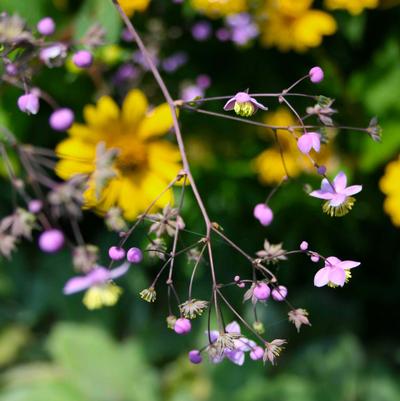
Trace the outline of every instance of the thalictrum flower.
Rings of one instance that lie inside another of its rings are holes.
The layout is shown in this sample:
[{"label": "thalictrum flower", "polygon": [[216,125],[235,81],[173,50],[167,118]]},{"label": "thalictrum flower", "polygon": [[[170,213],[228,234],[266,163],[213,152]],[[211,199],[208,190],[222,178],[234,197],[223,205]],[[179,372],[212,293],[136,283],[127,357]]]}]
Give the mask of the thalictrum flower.
[{"label": "thalictrum flower", "polygon": [[330,256],[325,261],[325,266],[319,270],[316,274],[314,278],[314,286],[321,287],[327,285],[331,287],[342,286],[351,278],[351,274],[350,269],[351,269],[360,265],[360,262],[348,260],[342,261],[334,256]]},{"label": "thalictrum flower", "polygon": [[309,313],[305,309],[299,308],[300,309],[295,309],[288,312],[288,320],[296,326],[297,332],[299,332],[302,325],[307,325],[311,326],[311,324],[308,317]]},{"label": "thalictrum flower", "polygon": [[238,92],[235,96],[228,100],[223,109],[226,111],[234,110],[236,114],[237,114],[243,117],[249,117],[256,113],[257,109],[268,110],[268,108],[264,106],[255,99],[245,92]]},{"label": "thalictrum flower", "polygon": [[88,309],[97,309],[103,306],[111,306],[116,303],[123,290],[111,281],[122,276],[128,271],[130,264],[127,262],[116,268],[111,270],[96,264],[90,272],[83,276],[77,276],[72,278],[65,284],[63,292],[67,295],[73,294],[85,290],[87,290],[84,296],[83,302]]},{"label": "thalictrum flower", "polygon": [[313,149],[317,152],[321,151],[320,150],[320,134],[315,132],[304,133],[299,139],[298,137],[297,144],[299,149],[302,153],[307,154]]},{"label": "thalictrum flower", "polygon": [[272,365],[275,365],[275,359],[279,356],[281,352],[284,348],[283,345],[287,343],[286,340],[282,339],[276,339],[271,342],[266,342],[265,345],[265,349],[263,358],[264,364],[267,360],[270,361]]},{"label": "thalictrum flower", "polygon": [[346,188],[347,182],[347,178],[344,172],[339,172],[331,184],[325,177],[322,181],[320,190],[316,190],[310,193],[310,196],[326,200],[326,201],[323,205],[323,211],[331,216],[343,216],[351,210],[355,202],[355,198],[351,196],[360,192],[362,189],[362,185],[354,185]]},{"label": "thalictrum flower", "polygon": [[206,333],[209,337],[212,343],[207,347],[207,351],[210,357],[211,362],[216,364],[221,362],[226,357],[235,364],[242,366],[245,360],[245,352],[253,351],[256,347],[256,343],[241,335],[241,330],[239,324],[234,321],[225,326],[225,333],[222,334],[215,330]]}]

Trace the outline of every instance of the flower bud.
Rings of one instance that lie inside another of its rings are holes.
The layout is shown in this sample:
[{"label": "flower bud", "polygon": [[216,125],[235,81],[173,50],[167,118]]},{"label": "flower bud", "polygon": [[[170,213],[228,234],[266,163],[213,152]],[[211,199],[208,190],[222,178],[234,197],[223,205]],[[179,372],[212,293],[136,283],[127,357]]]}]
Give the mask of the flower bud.
[{"label": "flower bud", "polygon": [[93,57],[91,53],[89,51],[85,50],[80,50],[73,55],[72,60],[75,65],[80,68],[87,68],[91,66],[93,62]]},{"label": "flower bud", "polygon": [[272,298],[276,301],[280,301],[278,302],[284,301],[287,295],[288,291],[286,287],[281,285],[280,285],[277,287],[273,288],[272,293]]},{"label": "flower bud", "polygon": [[273,220],[273,213],[271,209],[267,205],[263,203],[260,203],[255,206],[253,213],[254,217],[259,220],[259,221],[263,226],[267,226],[271,224]]},{"label": "flower bud", "polygon": [[177,320],[176,316],[172,315],[168,315],[166,319],[167,325],[168,328],[173,330],[175,326],[175,324]]},{"label": "flower bud", "polygon": [[113,246],[111,247],[110,247],[108,252],[110,259],[114,260],[115,261],[122,260],[125,256],[125,250],[122,248],[117,246]]},{"label": "flower bud", "polygon": [[142,251],[138,248],[137,247],[133,247],[129,249],[127,253],[127,260],[131,263],[136,263],[134,264],[140,263],[143,259],[143,255]]},{"label": "flower bud", "polygon": [[31,213],[35,214],[39,213],[42,209],[43,205],[43,202],[40,200],[38,199],[34,199],[30,201],[28,205],[28,208]]},{"label": "flower bud", "polygon": [[184,335],[190,332],[191,330],[191,323],[189,319],[183,318],[178,318],[175,323],[174,330],[177,334]]},{"label": "flower bud", "polygon": [[42,35],[47,36],[52,35],[55,31],[55,23],[53,19],[49,17],[45,17],[38,22],[37,27],[38,32]]},{"label": "flower bud", "polygon": [[268,299],[271,293],[271,291],[269,287],[266,283],[262,282],[260,282],[256,284],[253,290],[253,294],[256,299],[260,301],[264,301]]},{"label": "flower bud", "polygon": [[188,355],[190,362],[194,364],[199,364],[202,362],[202,358],[201,354],[199,350],[193,350],[189,352]]},{"label": "flower bud", "polygon": [[43,252],[50,253],[54,253],[58,251],[63,247],[65,241],[64,235],[60,230],[56,229],[48,229],[41,234],[39,238],[39,247]]},{"label": "flower bud", "polygon": [[259,321],[255,321],[253,324],[253,328],[257,333],[261,335],[265,333],[265,328],[263,323]]},{"label": "flower bud", "polygon": [[258,346],[257,346],[251,350],[249,355],[252,360],[258,360],[263,358],[264,354],[264,349]]},{"label": "flower bud", "polygon": [[321,82],[324,78],[324,73],[323,71],[320,67],[316,66],[312,68],[311,68],[309,72],[309,76],[312,83],[317,83]]},{"label": "flower bud", "polygon": [[40,105],[38,96],[32,93],[28,93],[19,97],[17,103],[20,110],[25,113],[34,115],[38,113]]},{"label": "flower bud", "polygon": [[50,127],[57,131],[65,131],[69,129],[72,125],[74,121],[74,114],[72,110],[68,108],[61,108],[59,109],[54,111],[51,115],[49,121]]},{"label": "flower bud", "polygon": [[300,249],[303,251],[306,251],[307,250],[309,245],[306,241],[302,241],[300,245]]}]

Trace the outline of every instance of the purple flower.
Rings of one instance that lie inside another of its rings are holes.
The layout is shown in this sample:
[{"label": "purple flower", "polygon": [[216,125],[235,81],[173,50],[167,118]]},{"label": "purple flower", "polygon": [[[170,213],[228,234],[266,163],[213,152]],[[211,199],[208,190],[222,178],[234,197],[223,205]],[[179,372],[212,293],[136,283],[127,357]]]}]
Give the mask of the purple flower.
[{"label": "purple flower", "polygon": [[259,221],[263,226],[267,226],[271,224],[273,220],[274,215],[273,214],[272,209],[265,204],[264,203],[260,203],[255,206],[253,213],[254,217],[259,220]]},{"label": "purple flower", "polygon": [[52,35],[55,31],[55,23],[53,19],[49,17],[45,17],[38,22],[37,27],[38,32],[42,35],[47,36]]},{"label": "purple flower", "polygon": [[72,60],[75,65],[80,68],[87,68],[91,66],[93,62],[93,56],[89,51],[85,50],[80,50],[73,55]]},{"label": "purple flower", "polygon": [[257,36],[259,32],[257,25],[252,21],[250,14],[246,13],[241,13],[233,15],[227,17],[227,24],[230,28],[231,32],[231,40],[235,43],[239,45],[244,45]]},{"label": "purple flower", "polygon": [[183,101],[189,101],[193,100],[197,98],[201,98],[204,96],[204,92],[201,88],[196,85],[189,85],[185,87],[184,87],[181,92],[181,97]]},{"label": "purple flower", "polygon": [[268,108],[259,103],[256,99],[251,97],[248,93],[244,92],[238,92],[235,96],[228,100],[224,107],[224,110],[227,111],[233,110],[239,115],[243,117],[249,117],[256,113],[257,109],[268,110]]},{"label": "purple flower", "polygon": [[269,287],[266,283],[262,282],[258,282],[260,283],[256,283],[253,290],[253,296],[259,301],[265,301],[270,297],[271,291]]},{"label": "purple flower", "polygon": [[324,78],[324,73],[322,69],[318,66],[314,66],[316,67],[311,68],[309,72],[309,76],[312,83],[317,83],[321,82]]},{"label": "purple flower", "polygon": [[314,285],[317,287],[321,287],[327,285],[331,287],[342,286],[351,278],[351,274],[350,269],[351,269],[360,265],[360,262],[348,260],[342,261],[334,256],[330,256],[325,261],[325,266],[319,270],[316,274],[314,278]]},{"label": "purple flower", "polygon": [[347,178],[344,172],[339,172],[331,184],[325,177],[322,181],[320,190],[316,190],[310,193],[310,196],[326,200],[323,206],[323,211],[331,216],[342,216],[348,213],[355,203],[355,199],[351,195],[359,193],[362,189],[362,185],[354,185],[346,188],[347,182]]},{"label": "purple flower", "polygon": [[72,125],[74,121],[74,114],[72,110],[68,108],[62,108],[55,110],[51,115],[49,121],[50,126],[55,130],[58,131],[65,131],[69,129]]},{"label": "purple flower", "polygon": [[177,334],[184,335],[188,334],[191,330],[191,323],[189,319],[183,318],[178,318],[175,323],[174,328],[174,330]]},{"label": "purple flower", "polygon": [[198,41],[204,41],[208,39],[211,35],[212,33],[212,29],[211,24],[207,21],[200,21],[196,23],[195,23],[192,28],[192,37]]},{"label": "purple flower", "polygon": [[307,154],[313,149],[317,152],[321,151],[320,150],[320,134],[315,132],[310,132],[302,135],[297,141],[297,145],[299,149],[302,153]]},{"label": "purple flower", "polygon": [[130,264],[126,262],[115,269],[110,270],[101,266],[95,265],[93,269],[83,276],[76,276],[67,281],[64,287],[63,291],[65,295],[68,295],[87,290],[84,297],[83,302],[88,309],[97,309],[103,306],[111,306],[115,304],[122,292],[121,288],[116,285],[111,281],[122,276],[129,270]]},{"label": "purple flower", "polygon": [[114,260],[115,261],[122,260],[125,256],[125,250],[122,248],[117,246],[113,246],[111,247],[110,247],[108,252],[110,259]]},{"label": "purple flower", "polygon": [[175,72],[177,70],[187,62],[188,58],[187,54],[183,52],[178,52],[161,61],[162,67],[166,72],[171,73]]},{"label": "purple flower", "polygon": [[39,247],[43,252],[50,253],[54,253],[60,250],[64,245],[65,240],[64,235],[61,230],[55,229],[48,229],[41,234],[39,238]]},{"label": "purple flower", "polygon": [[124,275],[128,271],[130,264],[126,262],[118,267],[114,269],[110,270],[104,267],[96,265],[90,272],[83,276],[77,276],[72,278],[68,280],[64,287],[63,291],[65,295],[70,295],[87,289],[91,287],[104,284],[110,281],[120,277]]},{"label": "purple flower", "polygon": [[208,88],[211,84],[211,79],[208,75],[204,74],[200,74],[196,79],[196,83],[199,88],[204,90]]},{"label": "purple flower", "polygon": [[38,113],[40,105],[38,96],[36,94],[32,93],[28,93],[19,97],[17,103],[20,110],[25,113],[30,114],[36,115]]},{"label": "purple flower", "polygon": [[[225,333],[221,335],[218,331],[214,330],[206,333],[209,337],[211,341],[210,345],[207,348],[211,362],[215,364],[222,362],[225,357],[235,364],[241,366],[245,360],[245,353],[256,349],[256,343],[253,341],[241,335],[241,330],[239,325],[235,320],[225,327]],[[228,342],[232,345],[227,346]]]},{"label": "purple flower", "polygon": [[127,259],[130,263],[134,263],[135,264],[140,263],[143,259],[143,255],[142,250],[136,247],[133,247],[129,249],[127,253]]}]

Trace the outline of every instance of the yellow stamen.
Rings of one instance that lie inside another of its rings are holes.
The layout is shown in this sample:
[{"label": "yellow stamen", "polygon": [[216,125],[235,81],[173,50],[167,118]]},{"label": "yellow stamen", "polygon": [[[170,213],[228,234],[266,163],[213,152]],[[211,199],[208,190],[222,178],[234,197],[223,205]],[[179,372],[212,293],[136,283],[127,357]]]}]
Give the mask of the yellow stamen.
[{"label": "yellow stamen", "polygon": [[334,216],[337,217],[341,217],[347,214],[352,208],[355,203],[356,199],[352,197],[347,197],[345,201],[341,204],[337,206],[331,206],[329,201],[324,202],[323,207],[323,211],[332,217]]},{"label": "yellow stamen", "polygon": [[88,289],[85,294],[83,300],[84,305],[90,310],[98,309],[104,306],[111,306],[115,305],[119,298],[122,293],[122,289],[113,283],[111,282],[103,285],[94,286]]}]

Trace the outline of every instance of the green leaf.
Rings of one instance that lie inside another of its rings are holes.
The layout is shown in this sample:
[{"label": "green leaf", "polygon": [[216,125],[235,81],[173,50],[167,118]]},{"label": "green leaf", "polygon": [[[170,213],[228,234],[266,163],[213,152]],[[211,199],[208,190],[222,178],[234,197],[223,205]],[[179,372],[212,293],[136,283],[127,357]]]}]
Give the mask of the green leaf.
[{"label": "green leaf", "polygon": [[45,0],[32,0],[28,1],[24,0],[1,0],[1,7],[0,11],[5,11],[11,14],[18,14],[23,18],[30,24],[36,24],[45,14]]},{"label": "green leaf", "polygon": [[122,22],[111,1],[109,0],[88,0],[83,3],[76,19],[75,28],[75,39],[78,40],[83,37],[90,27],[97,23],[101,25],[106,31],[106,41],[112,43],[118,41],[122,25]]}]

